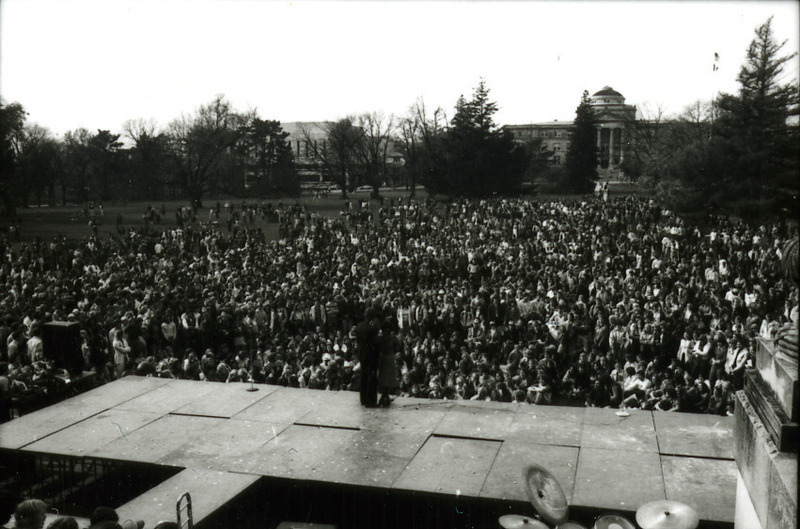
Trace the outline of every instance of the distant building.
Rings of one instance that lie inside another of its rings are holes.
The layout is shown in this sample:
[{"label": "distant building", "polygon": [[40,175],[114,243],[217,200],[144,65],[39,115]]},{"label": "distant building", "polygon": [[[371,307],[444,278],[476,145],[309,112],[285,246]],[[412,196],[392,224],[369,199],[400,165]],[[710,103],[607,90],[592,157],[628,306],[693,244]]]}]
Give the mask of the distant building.
[{"label": "distant building", "polygon": [[[633,147],[631,125],[635,122],[636,106],[626,105],[624,96],[608,85],[591,96],[590,103],[594,111],[597,122],[598,172],[600,178],[613,179],[624,177],[622,165],[626,157],[631,155]],[[502,128],[511,132],[517,141],[526,142],[541,137],[543,149],[553,153],[550,160],[553,165],[564,164],[571,136],[572,121],[554,121],[519,125],[507,125]]]},{"label": "distant building", "polygon": [[289,134],[287,141],[292,151],[297,169],[301,182],[323,182],[323,177],[314,159],[315,148],[323,153],[327,148],[327,129],[333,123],[325,121],[320,122],[294,122],[280,123],[283,130]]},{"label": "distant building", "polygon": [[[289,134],[287,140],[294,156],[295,163],[301,182],[308,185],[324,182],[324,176],[321,171],[318,162],[314,157],[315,152],[326,153],[328,146],[328,131],[333,123],[328,121],[320,121],[318,122],[293,122],[281,123],[283,130]],[[404,158],[400,151],[400,146],[394,141],[390,141],[386,153],[386,171],[383,184],[388,185],[399,185],[403,177]]]}]

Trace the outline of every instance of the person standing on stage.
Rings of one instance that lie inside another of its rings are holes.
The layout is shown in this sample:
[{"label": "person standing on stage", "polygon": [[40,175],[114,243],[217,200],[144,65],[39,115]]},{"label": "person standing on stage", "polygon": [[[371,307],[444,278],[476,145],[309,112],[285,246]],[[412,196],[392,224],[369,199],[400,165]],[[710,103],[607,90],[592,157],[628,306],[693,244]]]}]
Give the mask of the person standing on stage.
[{"label": "person standing on stage", "polygon": [[365,319],[356,328],[356,342],[359,357],[361,373],[361,383],[360,394],[361,404],[367,407],[377,407],[377,379],[379,360],[378,331],[380,319],[376,310],[369,307],[365,312]]},{"label": "person standing on stage", "polygon": [[378,387],[382,393],[378,404],[383,407],[388,407],[391,401],[389,395],[396,390],[399,385],[396,356],[400,348],[400,344],[399,340],[391,328],[391,323],[385,320],[382,324],[381,332],[378,338],[379,359],[378,380]]}]

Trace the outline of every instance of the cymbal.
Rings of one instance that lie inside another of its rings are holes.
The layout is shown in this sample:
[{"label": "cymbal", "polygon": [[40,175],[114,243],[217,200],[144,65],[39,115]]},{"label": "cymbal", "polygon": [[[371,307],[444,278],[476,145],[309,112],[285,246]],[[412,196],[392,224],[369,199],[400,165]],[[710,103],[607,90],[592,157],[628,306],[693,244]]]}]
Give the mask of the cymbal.
[{"label": "cymbal", "polygon": [[584,525],[577,522],[571,521],[567,521],[562,524],[558,525],[555,529],[588,529]]},{"label": "cymbal", "polygon": [[510,514],[501,516],[498,521],[503,529],[548,529],[547,525],[540,521],[530,517],[519,515]]},{"label": "cymbal", "polygon": [[633,523],[620,515],[611,513],[603,515],[597,518],[593,527],[593,529],[636,529]]},{"label": "cymbal", "polygon": [[693,508],[685,504],[679,502],[667,500],[656,500],[640,507],[636,513],[636,522],[644,529],[696,529],[699,524],[699,517]]},{"label": "cymbal", "polygon": [[553,475],[546,469],[537,465],[531,465],[524,472],[523,477],[528,498],[541,517],[552,524],[559,524],[567,521],[568,505],[566,497],[561,487]]}]

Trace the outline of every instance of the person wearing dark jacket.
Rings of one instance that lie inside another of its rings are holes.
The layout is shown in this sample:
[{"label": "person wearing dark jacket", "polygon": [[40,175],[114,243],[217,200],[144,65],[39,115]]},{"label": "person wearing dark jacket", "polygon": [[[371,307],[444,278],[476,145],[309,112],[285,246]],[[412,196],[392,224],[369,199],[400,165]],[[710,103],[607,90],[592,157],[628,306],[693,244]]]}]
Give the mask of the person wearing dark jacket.
[{"label": "person wearing dark jacket", "polygon": [[380,406],[388,407],[390,403],[390,393],[397,389],[399,383],[397,371],[396,356],[400,348],[400,342],[396,335],[392,332],[390,322],[384,322],[378,340],[379,357],[378,378],[378,387],[381,391],[381,395],[379,403]]},{"label": "person wearing dark jacket", "polygon": [[365,312],[365,319],[357,325],[355,333],[361,372],[361,381],[360,396],[361,404],[367,407],[375,407],[377,403],[378,370],[379,360],[378,329],[379,319],[377,311],[369,307]]}]

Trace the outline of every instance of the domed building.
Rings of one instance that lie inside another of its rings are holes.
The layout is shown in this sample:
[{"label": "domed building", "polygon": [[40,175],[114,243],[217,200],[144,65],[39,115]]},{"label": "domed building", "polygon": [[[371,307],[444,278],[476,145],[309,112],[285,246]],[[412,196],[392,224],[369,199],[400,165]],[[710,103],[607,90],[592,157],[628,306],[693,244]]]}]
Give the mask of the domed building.
[{"label": "domed building", "polygon": [[[594,111],[597,122],[598,172],[600,179],[617,179],[625,177],[622,166],[626,157],[632,155],[632,134],[630,128],[635,120],[636,106],[625,104],[625,97],[610,86],[606,86],[590,97],[590,103]],[[502,128],[510,131],[517,141],[526,142],[541,137],[543,148],[553,153],[549,161],[555,165],[564,164],[570,141],[572,121],[554,121],[517,125],[507,125]]]},{"label": "domed building", "polygon": [[597,135],[598,153],[598,173],[601,178],[611,178],[623,176],[621,166],[625,158],[626,153],[630,154],[631,144],[628,134],[630,125],[635,121],[636,110],[635,106],[625,104],[624,96],[609,86],[605,87],[591,96],[590,100],[598,125]]}]

